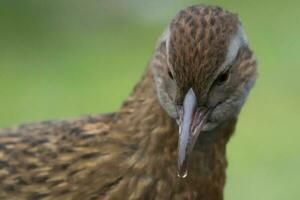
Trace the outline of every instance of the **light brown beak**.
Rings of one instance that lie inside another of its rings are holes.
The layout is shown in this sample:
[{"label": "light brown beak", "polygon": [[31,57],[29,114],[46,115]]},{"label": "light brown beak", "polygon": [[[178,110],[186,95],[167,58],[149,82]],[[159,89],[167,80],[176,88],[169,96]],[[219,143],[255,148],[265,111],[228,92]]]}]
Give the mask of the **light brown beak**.
[{"label": "light brown beak", "polygon": [[187,175],[188,159],[194,147],[198,137],[208,117],[209,112],[207,108],[203,107],[197,107],[197,99],[194,92],[192,88],[191,88],[186,95],[184,99],[183,106],[179,110],[179,117],[180,117],[178,122],[179,126],[178,154],[178,176],[184,179]]}]

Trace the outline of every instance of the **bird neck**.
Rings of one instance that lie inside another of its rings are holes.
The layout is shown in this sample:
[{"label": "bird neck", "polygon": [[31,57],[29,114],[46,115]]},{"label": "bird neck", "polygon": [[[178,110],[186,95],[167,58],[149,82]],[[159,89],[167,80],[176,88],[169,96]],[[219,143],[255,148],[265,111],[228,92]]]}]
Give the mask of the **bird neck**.
[{"label": "bird neck", "polygon": [[162,188],[174,195],[177,194],[181,197],[188,193],[191,195],[196,195],[197,199],[214,199],[219,200],[223,199],[223,189],[225,181],[225,171],[227,163],[225,154],[226,144],[235,127],[236,119],[230,120],[211,132],[205,132],[196,145],[189,162],[189,173],[187,178],[183,179],[177,177],[177,153],[178,127],[174,119],[170,118],[161,106],[157,98],[151,72],[148,70],[135,88],[132,94],[123,105],[121,109],[120,115],[122,123],[118,127],[125,130],[127,128],[122,126],[125,119],[128,123],[123,124],[131,124],[130,130],[126,130],[130,135],[127,137],[131,144],[137,144],[132,152],[132,157],[127,161],[133,174],[148,177],[155,180]]}]

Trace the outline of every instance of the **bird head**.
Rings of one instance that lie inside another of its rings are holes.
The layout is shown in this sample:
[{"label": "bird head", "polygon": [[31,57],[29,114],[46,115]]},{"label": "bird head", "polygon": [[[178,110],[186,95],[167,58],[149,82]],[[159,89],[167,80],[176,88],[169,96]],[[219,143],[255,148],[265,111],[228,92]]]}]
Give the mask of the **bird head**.
[{"label": "bird head", "polygon": [[158,44],[152,67],[156,87],[157,95],[161,105],[172,118],[176,119],[179,126],[178,157],[178,169],[180,177],[185,177],[187,172],[187,162],[188,158],[191,153],[196,142],[201,139],[201,134],[208,134],[225,122],[237,116],[247,96],[255,81],[256,75],[256,60],[249,46],[241,24],[236,15],[215,6],[193,6],[180,11],[171,22],[162,36]]}]

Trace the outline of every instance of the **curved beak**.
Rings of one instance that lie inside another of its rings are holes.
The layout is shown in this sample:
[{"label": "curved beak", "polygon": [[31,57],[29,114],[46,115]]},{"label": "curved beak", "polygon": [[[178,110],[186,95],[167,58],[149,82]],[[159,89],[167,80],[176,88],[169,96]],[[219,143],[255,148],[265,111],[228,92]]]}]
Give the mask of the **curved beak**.
[{"label": "curved beak", "polygon": [[183,106],[179,110],[179,122],[178,120],[179,128],[178,153],[178,176],[184,179],[187,175],[187,165],[188,159],[194,147],[198,137],[207,119],[209,113],[207,108],[203,107],[197,107],[197,99],[194,92],[192,88],[190,88],[184,99]]}]

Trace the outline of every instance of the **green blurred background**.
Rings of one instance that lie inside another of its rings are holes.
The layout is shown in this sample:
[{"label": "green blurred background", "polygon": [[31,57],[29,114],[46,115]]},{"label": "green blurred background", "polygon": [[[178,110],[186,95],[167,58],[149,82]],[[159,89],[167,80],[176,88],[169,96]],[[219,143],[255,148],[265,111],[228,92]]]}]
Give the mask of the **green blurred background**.
[{"label": "green blurred background", "polygon": [[217,4],[239,14],[252,47],[259,61],[259,78],[241,115],[236,133],[228,146],[229,168],[225,195],[227,200],[296,200],[300,199],[300,128],[300,81],[299,77],[300,69],[299,62],[300,44],[300,1],[259,0],[239,1],[229,0],[207,1],[151,0],[100,0],[96,1],[62,0],[0,0],[0,127],[6,127],[11,125],[47,119],[66,118],[87,114],[115,111],[120,106],[142,74],[152,53],[156,41],[166,25],[179,9],[191,4],[200,3]]}]

